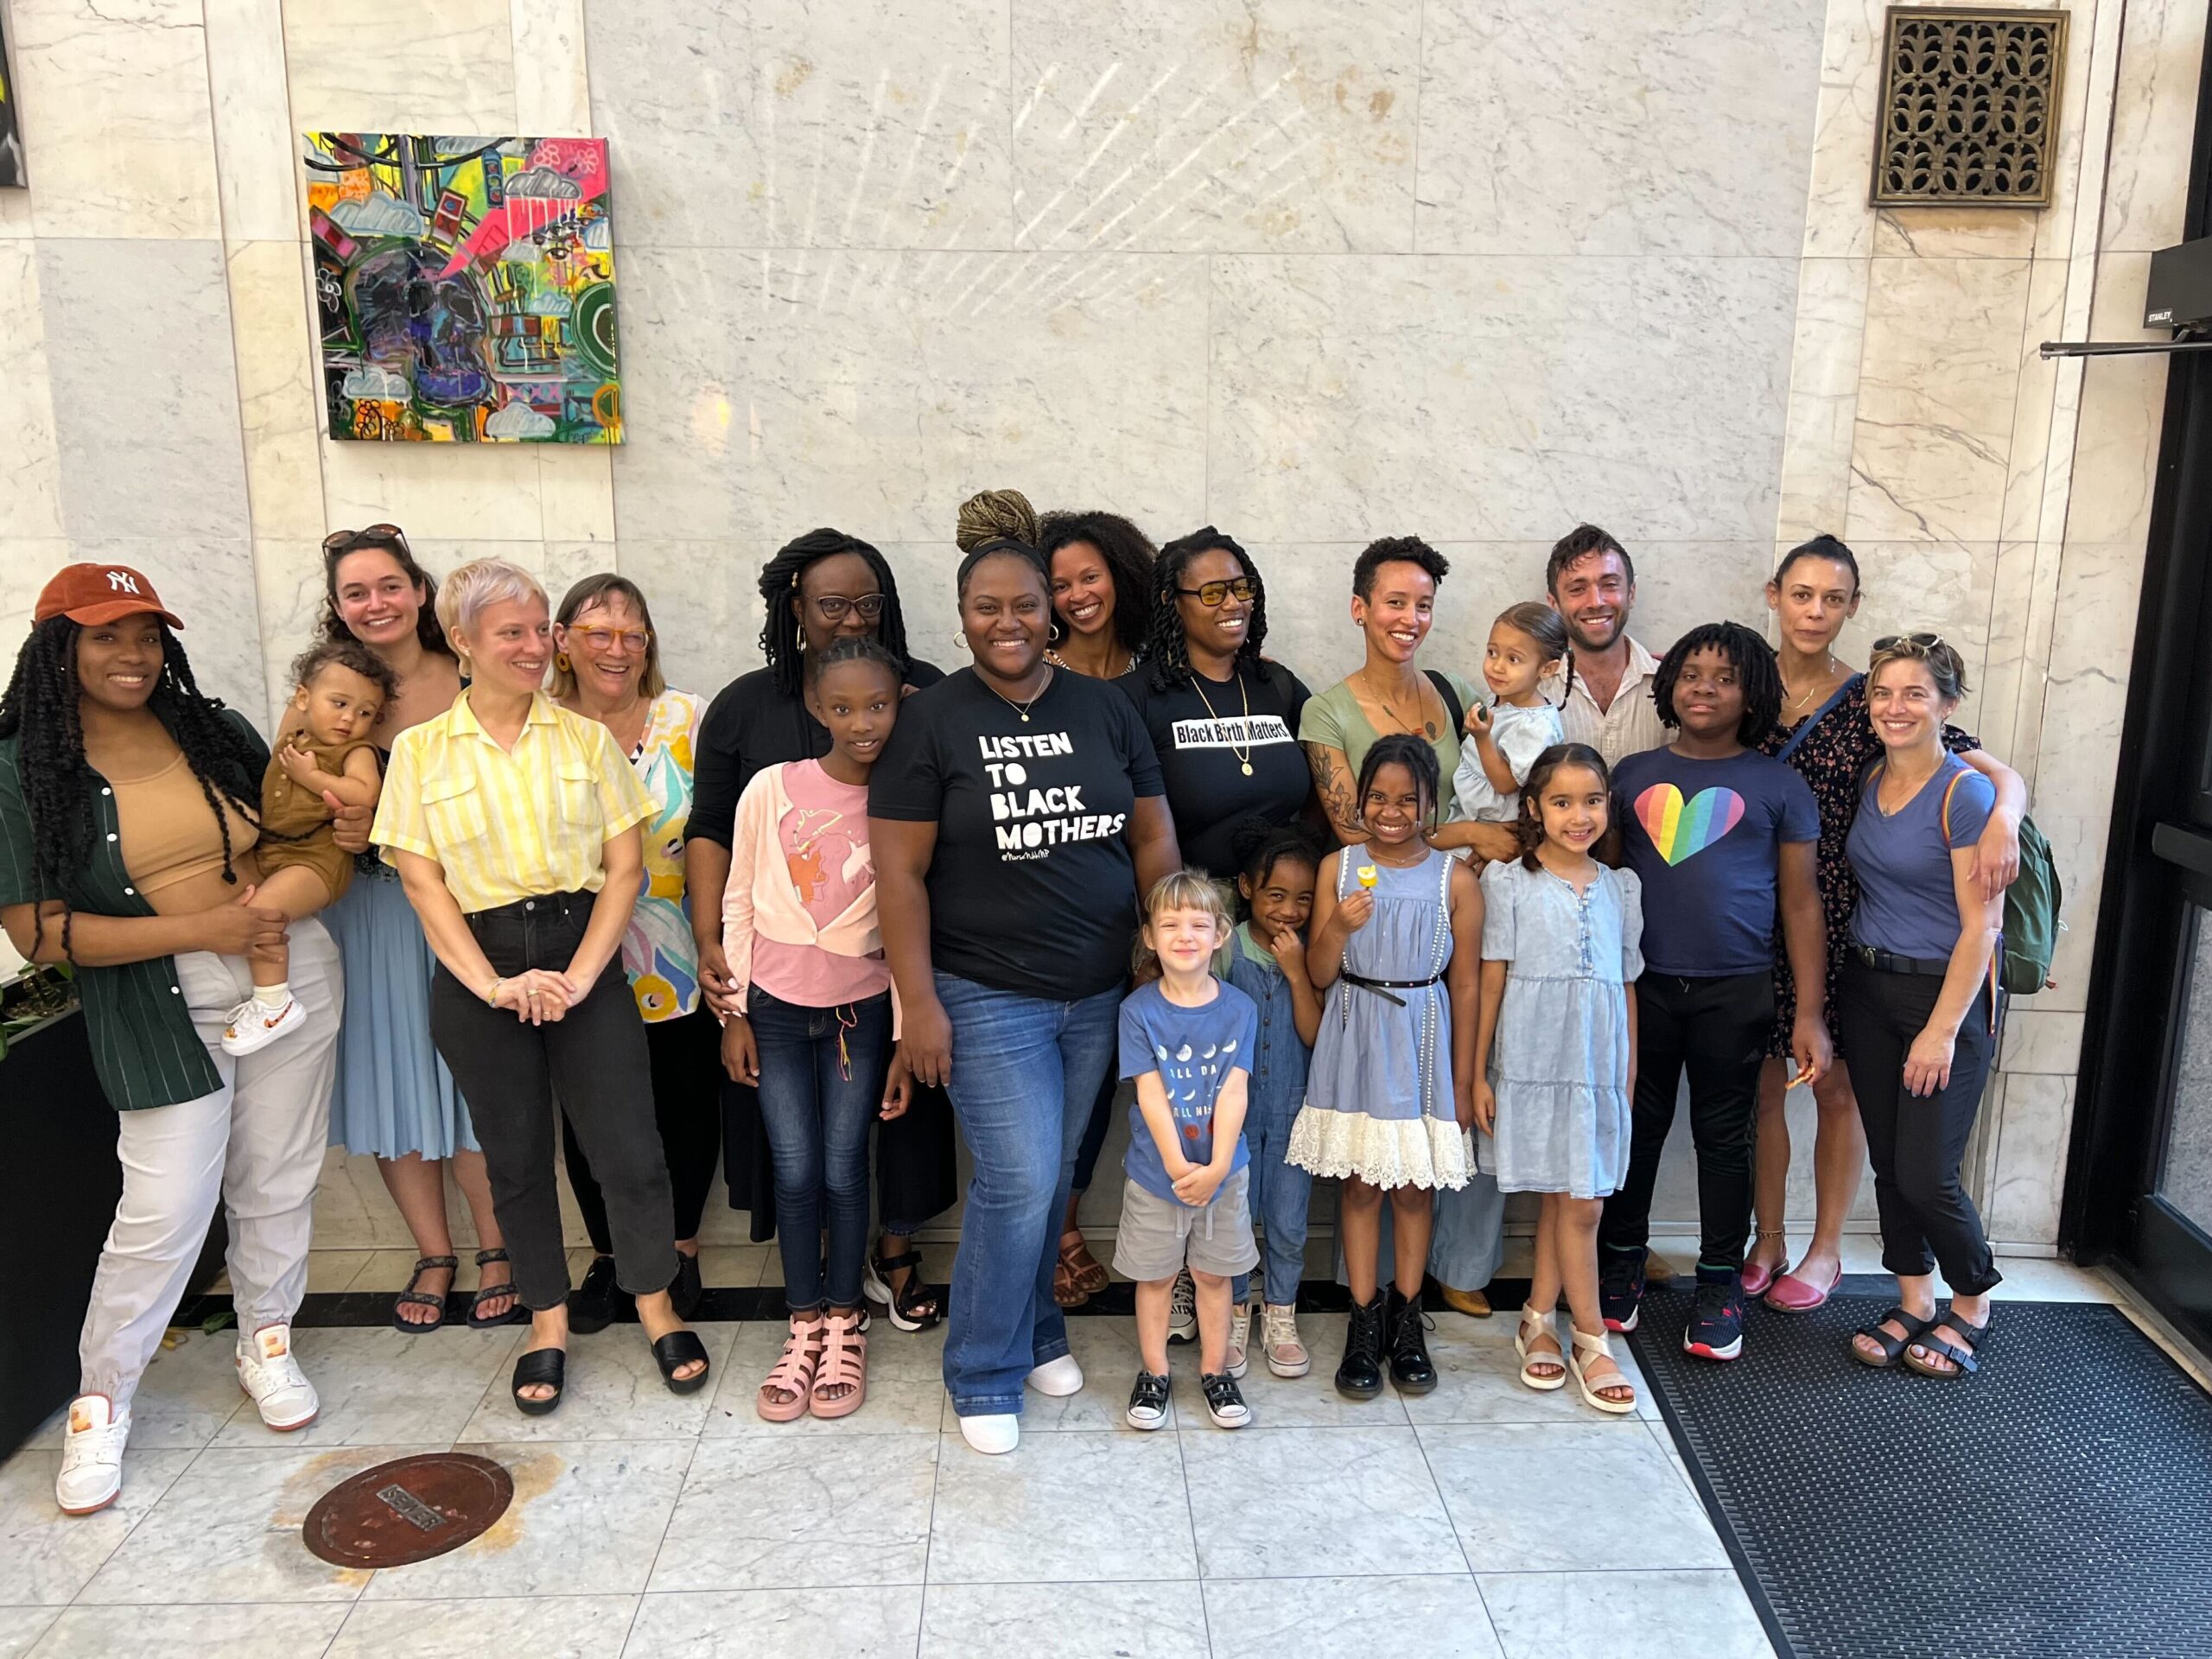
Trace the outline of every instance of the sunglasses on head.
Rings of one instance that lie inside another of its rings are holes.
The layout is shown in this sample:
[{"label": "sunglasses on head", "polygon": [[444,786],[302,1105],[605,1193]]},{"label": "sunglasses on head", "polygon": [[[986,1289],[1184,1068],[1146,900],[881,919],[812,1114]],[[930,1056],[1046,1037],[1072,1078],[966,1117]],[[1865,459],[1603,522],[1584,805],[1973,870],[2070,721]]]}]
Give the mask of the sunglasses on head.
[{"label": "sunglasses on head", "polygon": [[1943,645],[1944,641],[1941,633],[1930,632],[1916,632],[1904,634],[1895,634],[1878,638],[1872,642],[1872,651],[1882,653],[1926,652]]},{"label": "sunglasses on head", "polygon": [[1240,601],[1251,601],[1259,593],[1259,583],[1256,579],[1249,576],[1241,576],[1233,580],[1208,582],[1195,588],[1177,588],[1173,590],[1178,596],[1196,596],[1206,607],[1217,607],[1232,595]]},{"label": "sunglasses on head", "polygon": [[343,553],[362,546],[397,546],[404,553],[408,551],[404,534],[397,525],[388,523],[379,523],[358,530],[342,530],[331,532],[323,538],[322,546],[326,554]]}]

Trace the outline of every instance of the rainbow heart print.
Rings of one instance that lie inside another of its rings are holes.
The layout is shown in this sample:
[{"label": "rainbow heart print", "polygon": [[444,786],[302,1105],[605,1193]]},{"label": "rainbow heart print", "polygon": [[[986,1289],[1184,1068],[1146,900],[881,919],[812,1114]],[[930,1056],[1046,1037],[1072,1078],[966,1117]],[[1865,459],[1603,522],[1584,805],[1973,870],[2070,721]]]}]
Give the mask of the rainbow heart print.
[{"label": "rainbow heart print", "polygon": [[1636,814],[1657,853],[1670,867],[1679,865],[1721,840],[1741,821],[1745,811],[1744,798],[1732,789],[1717,786],[1703,790],[1686,802],[1679,788],[1671,782],[1649,786],[1636,798]]}]

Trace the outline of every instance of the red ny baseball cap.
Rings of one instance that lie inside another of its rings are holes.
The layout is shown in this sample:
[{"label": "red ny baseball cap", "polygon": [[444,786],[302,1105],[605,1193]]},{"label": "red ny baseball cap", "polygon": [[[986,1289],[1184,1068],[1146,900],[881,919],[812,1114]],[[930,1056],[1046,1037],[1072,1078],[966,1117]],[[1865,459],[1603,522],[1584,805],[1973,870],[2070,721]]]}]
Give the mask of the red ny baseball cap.
[{"label": "red ny baseball cap", "polygon": [[67,565],[46,584],[36,602],[34,620],[40,623],[59,614],[83,625],[102,625],[129,615],[150,613],[157,615],[174,630],[184,627],[181,619],[164,607],[150,581],[140,572],[126,566],[80,563]]}]

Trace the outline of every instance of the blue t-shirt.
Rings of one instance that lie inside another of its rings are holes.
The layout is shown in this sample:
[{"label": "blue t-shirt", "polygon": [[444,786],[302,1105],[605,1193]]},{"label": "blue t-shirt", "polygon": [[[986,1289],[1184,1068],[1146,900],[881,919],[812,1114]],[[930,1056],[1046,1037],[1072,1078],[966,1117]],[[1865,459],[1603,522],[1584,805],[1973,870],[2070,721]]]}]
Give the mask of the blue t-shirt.
[{"label": "blue t-shirt", "polygon": [[[1120,1012],[1120,1077],[1134,1079],[1155,1071],[1161,1080],[1185,1160],[1202,1166],[1213,1159],[1213,1110],[1221,1089],[1234,1071],[1249,1074],[1257,1040],[1257,1009],[1250,998],[1233,986],[1216,979],[1217,995],[1211,1002],[1192,1008],[1168,1001],[1158,980],[1145,984],[1123,1001]],[[1173,1187],[1139,1105],[1131,1102],[1130,1141],[1124,1165],[1126,1173],[1148,1192],[1173,1198]],[[1230,1173],[1248,1166],[1249,1152],[1240,1133]]]},{"label": "blue t-shirt", "polygon": [[[1962,931],[1952,868],[1952,851],[1974,845],[1996,805],[1994,785],[1955,755],[1947,754],[1932,777],[1896,813],[1885,815],[1878,805],[1879,767],[1866,784],[1847,842],[1847,853],[1861,889],[1850,925],[1853,941],[1902,956],[1928,960],[1949,957]],[[1938,818],[1948,794],[1948,843]]]},{"label": "blue t-shirt", "polygon": [[1623,827],[1626,865],[1640,877],[1643,919],[1643,950],[1649,971],[1684,977],[1714,977],[1770,972],[1774,966],[1780,844],[1817,842],[1821,831],[1817,803],[1804,779],[1788,764],[1751,751],[1724,760],[1688,759],[1662,747],[1624,757],[1612,773],[1617,811]]}]

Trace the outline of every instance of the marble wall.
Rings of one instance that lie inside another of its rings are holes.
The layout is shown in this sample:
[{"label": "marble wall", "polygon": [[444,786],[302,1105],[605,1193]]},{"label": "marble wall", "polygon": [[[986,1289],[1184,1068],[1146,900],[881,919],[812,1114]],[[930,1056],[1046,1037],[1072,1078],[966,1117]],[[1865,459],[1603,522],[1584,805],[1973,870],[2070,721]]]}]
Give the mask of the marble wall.
[{"label": "marble wall", "polygon": [[[1346,578],[1357,547],[1377,534],[1421,532],[1454,558],[1433,655],[1470,667],[1489,616],[1536,589],[1545,548],[1580,518],[1608,524],[1639,559],[1638,632],[1655,645],[1718,613],[1757,621],[1775,549],[1818,528],[1845,533],[1867,563],[1870,595],[1850,647],[1899,621],[1932,622],[1969,644],[1984,735],[2064,785],[2044,814],[2078,892],[2099,857],[2120,695],[2108,642],[2132,613],[2160,369],[2036,362],[2042,336],[2126,328],[2148,250],[2176,238],[2202,19],[2177,0],[2085,0],[2075,8],[2059,203],[2044,213],[1874,215],[1863,206],[1880,5],[1871,0],[891,0],[863,10],[760,0],[4,0],[35,188],[0,194],[0,419],[16,465],[0,502],[0,636],[21,626],[44,575],[67,557],[130,558],[182,610],[203,683],[261,715],[319,604],[318,538],[329,528],[395,519],[434,567],[499,552],[563,585],[617,567],[656,598],[672,677],[707,691],[757,662],[757,566],[790,533],[830,521],[878,541],[903,573],[917,647],[950,658],[953,511],[976,488],[1014,484],[1043,505],[1112,506],[1165,537],[1215,522],[1255,550],[1274,593],[1273,651],[1320,685],[1356,664]],[[309,327],[299,130],[595,132],[613,141],[627,444],[613,450],[334,444],[322,432]],[[1985,1166],[2010,1239],[2049,1241],[2092,916],[2075,903],[2066,987],[2016,1020]],[[365,1168],[333,1172],[329,1242],[397,1243]],[[2064,689],[2068,717],[2044,732],[2045,683]]]}]

